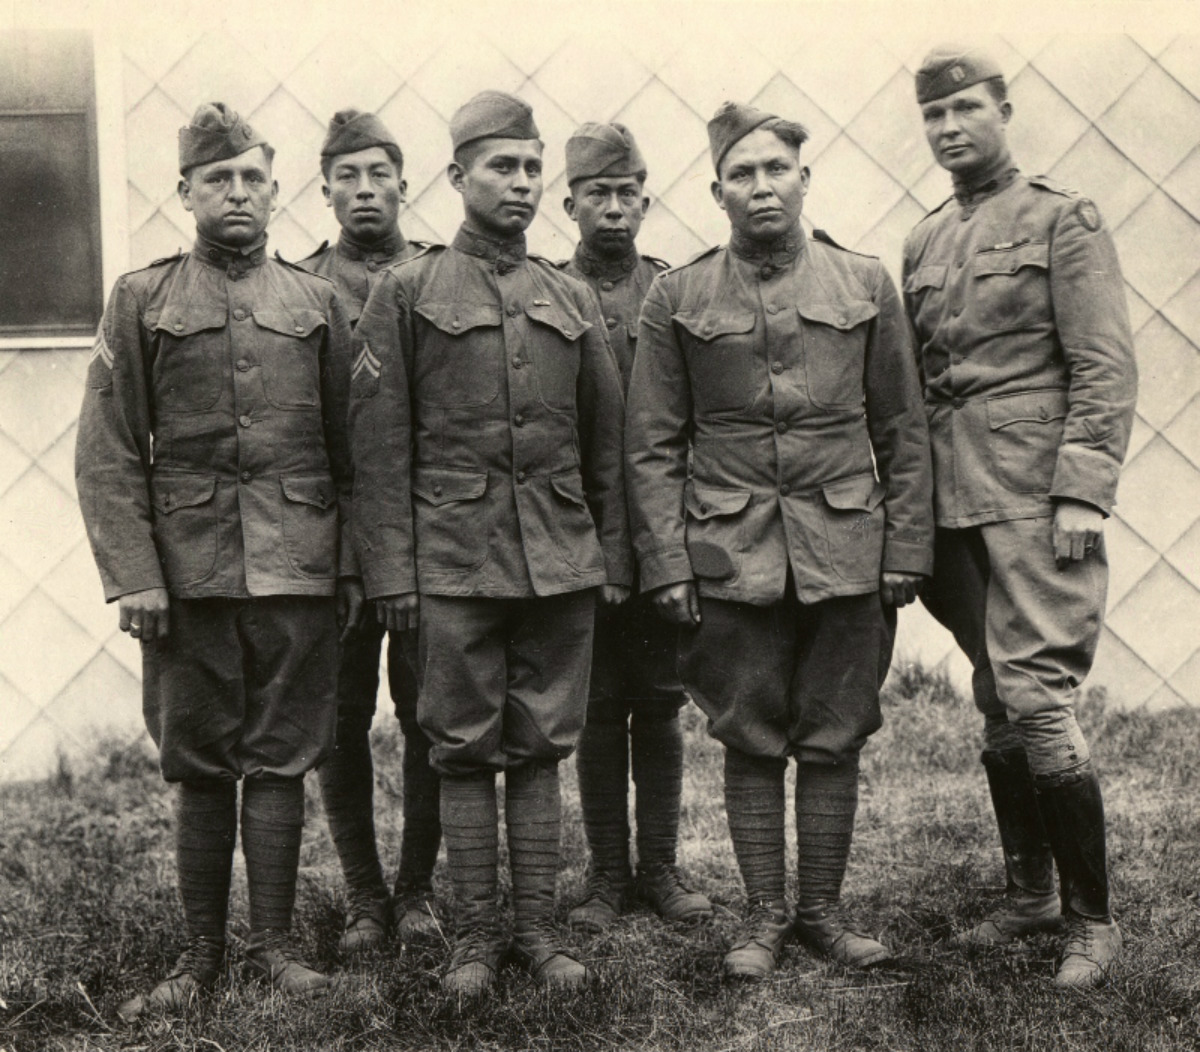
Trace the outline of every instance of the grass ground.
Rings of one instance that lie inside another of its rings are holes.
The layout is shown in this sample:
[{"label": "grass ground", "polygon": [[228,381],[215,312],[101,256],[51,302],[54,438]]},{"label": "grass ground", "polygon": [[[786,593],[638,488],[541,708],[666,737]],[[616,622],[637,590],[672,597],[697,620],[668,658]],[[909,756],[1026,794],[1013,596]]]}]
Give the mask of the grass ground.
[{"label": "grass ground", "polygon": [[[735,1052],[786,1050],[1060,1050],[1141,1052],[1200,1049],[1200,712],[1121,715],[1092,697],[1081,713],[1106,785],[1115,904],[1127,937],[1125,956],[1109,984],[1096,992],[1057,993],[1051,987],[1056,941],[1042,936],[1013,949],[968,955],[948,948],[945,936],[980,917],[1004,881],[969,705],[939,678],[911,670],[894,678],[886,693],[886,724],[864,754],[861,815],[844,899],[861,926],[883,936],[901,958],[894,967],[864,975],[847,973],[790,946],[772,983],[732,988],[720,979],[722,940],[735,921],[741,896],[721,805],[720,753],[694,709],[685,714],[689,750],[680,858],[689,876],[718,906],[714,924],[693,930],[667,927],[645,912],[634,913],[604,937],[572,940],[595,973],[594,983],[576,994],[546,994],[519,973],[504,972],[496,995],[465,1011],[439,993],[437,978],[446,948],[390,951],[342,970],[336,995],[304,1005],[270,996],[231,968],[212,996],[186,1015],[127,1026],[118,1020],[115,1006],[162,974],[180,947],[171,842],[171,799],[147,752],[112,749],[89,774],[62,772],[48,783],[0,790],[0,1050],[104,1050],[645,1049]],[[305,947],[317,965],[333,970],[343,900],[336,860],[311,786],[297,918]],[[399,738],[390,726],[378,739],[380,838],[387,859],[398,847]],[[582,887],[585,857],[572,764],[567,764],[562,910]],[[245,898],[240,866],[235,878],[234,935],[244,934]]]}]

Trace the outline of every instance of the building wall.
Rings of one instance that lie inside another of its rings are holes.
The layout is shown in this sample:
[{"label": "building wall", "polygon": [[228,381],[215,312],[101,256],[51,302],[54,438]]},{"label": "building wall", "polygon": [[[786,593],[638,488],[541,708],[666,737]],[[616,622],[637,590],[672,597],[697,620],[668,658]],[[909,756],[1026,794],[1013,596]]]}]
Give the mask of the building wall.
[{"label": "building wall", "polygon": [[[540,19],[537,38],[516,40],[505,30],[465,32],[463,20],[386,21],[366,35],[311,21],[264,35],[217,28],[188,34],[166,20],[103,30],[97,37],[106,258],[136,268],[191,243],[192,224],[174,194],[176,133],[200,100],[223,99],[245,114],[276,144],[280,205],[271,227],[272,246],[294,260],[337,232],[321,194],[316,155],[331,112],[348,104],[378,111],[405,146],[409,204],[401,223],[410,237],[445,241],[456,229],[461,206],[444,179],[450,113],[484,86],[514,91],[532,103],[546,145],[546,191],[530,247],[557,259],[570,253],[574,232],[562,209],[564,140],[582,120],[622,120],[635,131],[649,161],[652,205],[641,239],[642,250],[677,262],[728,235],[724,216],[711,201],[705,121],[724,98],[738,98],[806,122],[812,137],[803,152],[814,173],[805,216],[849,248],[881,256],[896,276],[904,234],[948,193],[948,178],[931,161],[912,94],[912,74],[935,37],[906,33],[815,38],[797,6],[778,8],[771,33],[752,32],[742,19],[716,30],[682,24],[687,6],[648,7],[639,32],[596,34],[552,14]],[[1141,377],[1138,415],[1116,514],[1106,528],[1112,569],[1109,615],[1093,679],[1123,708],[1200,704],[1200,192],[1200,37],[1175,35],[1160,23],[1140,35],[1032,37],[1016,32],[986,41],[1002,60],[1016,111],[1009,138],[1025,171],[1047,173],[1095,198],[1116,239],[1125,274]],[[74,500],[72,455],[87,349],[0,349],[0,779],[36,776],[106,736],[124,740],[141,733],[137,646],[116,631],[115,608],[105,608]],[[969,671],[946,635],[922,611],[903,613],[899,659],[943,663],[961,684]]]}]

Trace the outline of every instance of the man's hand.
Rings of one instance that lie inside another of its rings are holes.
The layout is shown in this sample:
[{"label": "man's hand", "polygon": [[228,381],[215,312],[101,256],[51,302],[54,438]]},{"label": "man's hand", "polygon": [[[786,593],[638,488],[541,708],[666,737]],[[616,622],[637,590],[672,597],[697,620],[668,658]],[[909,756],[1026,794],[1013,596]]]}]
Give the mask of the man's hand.
[{"label": "man's hand", "polygon": [[344,643],[347,639],[359,626],[362,619],[365,594],[361,579],[356,577],[339,577],[336,583],[336,599],[337,623],[340,630],[340,640]]},{"label": "man's hand", "polygon": [[630,589],[626,586],[605,584],[600,587],[599,599],[602,605],[608,607],[614,607],[622,605],[629,599]]},{"label": "man's hand", "polygon": [[378,621],[390,632],[401,632],[417,628],[419,623],[419,598],[416,592],[379,598],[376,602],[376,612]]},{"label": "man's hand", "polygon": [[1056,505],[1053,524],[1053,544],[1057,568],[1062,570],[1072,562],[1081,561],[1100,545],[1104,514],[1091,504],[1068,499],[1059,499]]},{"label": "man's hand", "polygon": [[701,619],[697,590],[694,581],[688,581],[659,588],[650,593],[650,598],[658,614],[669,622],[681,625],[695,625],[700,623]]},{"label": "man's hand", "polygon": [[166,638],[169,630],[169,600],[166,588],[157,587],[127,594],[118,598],[120,631],[129,633],[133,638],[145,641],[152,641]]},{"label": "man's hand", "polygon": [[881,596],[884,603],[899,608],[914,602],[924,583],[925,577],[921,574],[886,571],[882,574],[880,588]]}]

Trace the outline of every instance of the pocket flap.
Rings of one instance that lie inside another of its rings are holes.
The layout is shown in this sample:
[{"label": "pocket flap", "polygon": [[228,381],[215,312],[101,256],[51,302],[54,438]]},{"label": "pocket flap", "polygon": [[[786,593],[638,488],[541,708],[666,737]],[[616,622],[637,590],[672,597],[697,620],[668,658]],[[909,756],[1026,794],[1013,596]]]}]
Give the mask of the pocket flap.
[{"label": "pocket flap", "polygon": [[152,497],[155,509],[166,516],[181,508],[198,506],[211,500],[215,492],[216,478],[208,476],[156,476],[152,483]]},{"label": "pocket flap", "polygon": [[569,502],[574,503],[586,509],[587,504],[580,475],[577,471],[570,471],[551,476],[550,483],[554,491]]},{"label": "pocket flap", "polygon": [[947,265],[927,265],[918,268],[904,280],[904,289],[905,293],[913,293],[925,288],[940,289],[944,287],[948,271]]},{"label": "pocket flap", "polygon": [[878,307],[870,301],[852,301],[836,305],[821,303],[799,304],[798,309],[801,316],[806,320],[833,327],[842,331],[848,331],[878,315]]},{"label": "pocket flap", "polygon": [[747,507],[752,494],[746,490],[727,489],[689,483],[685,489],[684,501],[687,512],[693,519],[704,520],[719,516],[737,514]]},{"label": "pocket flap", "polygon": [[569,341],[573,341],[581,336],[591,325],[576,313],[551,303],[532,303],[525,306],[526,315],[533,321],[556,330]]},{"label": "pocket flap", "polygon": [[1049,245],[1045,242],[1029,242],[1009,248],[984,250],[975,256],[974,273],[977,277],[1000,274],[1013,274],[1023,267],[1030,266],[1047,269],[1049,265]]},{"label": "pocket flap", "polygon": [[413,472],[412,493],[432,505],[439,506],[452,502],[474,500],[483,496],[487,486],[487,473],[440,468],[418,468]]},{"label": "pocket flap", "polygon": [[319,477],[296,478],[282,477],[281,482],[284,495],[290,501],[315,506],[323,509],[331,506],[336,498],[332,480]]},{"label": "pocket flap", "polygon": [[841,510],[873,511],[882,501],[886,492],[885,487],[870,475],[860,475],[825,484],[822,489],[825,500],[830,507]]},{"label": "pocket flap", "polygon": [[288,336],[305,337],[327,322],[322,312],[310,309],[297,309],[290,311],[255,310],[253,314],[254,320],[261,327]]},{"label": "pocket flap", "polygon": [[1068,410],[1067,393],[1060,389],[1047,389],[1038,391],[989,398],[987,402],[987,414],[989,426],[993,431],[1018,422],[1043,422],[1065,418]]},{"label": "pocket flap", "polygon": [[755,324],[755,314],[749,313],[708,311],[700,313],[681,313],[674,315],[674,320],[692,335],[701,341],[708,342],[727,335],[744,334],[753,331]]},{"label": "pocket flap", "polygon": [[498,327],[501,323],[500,305],[429,301],[418,303],[415,307],[415,311],[440,330],[448,334],[456,336],[480,327]]},{"label": "pocket flap", "polygon": [[145,324],[149,329],[162,331],[173,336],[182,337],[206,330],[224,328],[227,321],[226,309],[209,307],[187,305],[163,310],[157,317],[150,315],[146,315]]}]

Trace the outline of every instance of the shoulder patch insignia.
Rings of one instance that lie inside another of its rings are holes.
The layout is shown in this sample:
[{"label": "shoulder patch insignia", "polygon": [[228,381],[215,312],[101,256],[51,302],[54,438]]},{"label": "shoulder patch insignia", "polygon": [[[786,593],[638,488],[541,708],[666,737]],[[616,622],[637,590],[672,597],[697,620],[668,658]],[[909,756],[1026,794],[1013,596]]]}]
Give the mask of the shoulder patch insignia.
[{"label": "shoulder patch insignia", "polygon": [[1093,202],[1086,198],[1080,198],[1075,207],[1075,213],[1081,224],[1089,231],[1094,232],[1101,230],[1102,221],[1099,211]]}]

